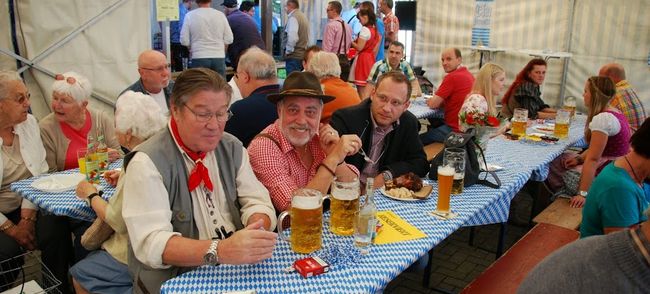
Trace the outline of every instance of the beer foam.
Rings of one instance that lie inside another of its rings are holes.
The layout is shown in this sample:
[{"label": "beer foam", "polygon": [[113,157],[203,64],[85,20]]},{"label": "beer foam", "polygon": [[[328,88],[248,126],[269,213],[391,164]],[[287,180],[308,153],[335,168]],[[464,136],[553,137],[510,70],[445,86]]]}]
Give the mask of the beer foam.
[{"label": "beer foam", "polygon": [[437,170],[437,173],[440,175],[453,177],[455,174],[455,170],[453,167],[449,166],[439,166]]},{"label": "beer foam", "polygon": [[334,189],[331,195],[338,200],[342,200],[346,201],[353,200],[357,199],[359,196],[359,191],[353,190],[338,189]]},{"label": "beer foam", "polygon": [[464,173],[455,173],[454,176],[454,180],[464,179]]},{"label": "beer foam", "polygon": [[319,208],[321,205],[321,197],[309,196],[294,196],[292,199],[292,207],[293,207],[306,210],[311,209]]}]

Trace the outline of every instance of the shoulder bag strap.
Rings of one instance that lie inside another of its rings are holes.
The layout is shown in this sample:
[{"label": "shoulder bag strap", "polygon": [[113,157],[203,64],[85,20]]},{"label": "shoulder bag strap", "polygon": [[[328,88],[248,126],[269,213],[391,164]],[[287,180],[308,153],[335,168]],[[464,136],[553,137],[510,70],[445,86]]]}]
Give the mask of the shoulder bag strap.
[{"label": "shoulder bag strap", "polygon": [[[346,32],[345,27],[343,21],[338,21],[341,23],[342,29],[342,34],[336,54],[341,54],[340,51],[342,43],[344,43],[344,48],[347,47],[347,40],[344,39],[346,39]],[[344,42],[345,41],[345,44]]]},{"label": "shoulder bag strap", "polygon": [[[500,188],[501,184],[501,182],[497,175],[494,171],[487,171],[486,169],[485,174],[482,179],[480,177],[477,181],[477,183],[491,188],[498,189]],[[471,144],[479,150],[480,155],[479,155],[483,162],[487,170],[487,164],[484,153],[483,149],[472,139]],[[492,176],[496,182],[497,183],[492,183],[487,179],[488,175]]]},{"label": "shoulder bag strap", "polygon": [[261,137],[270,139],[279,149],[281,149],[280,144],[276,139],[269,134],[267,133],[258,133],[253,139],[261,138]]}]

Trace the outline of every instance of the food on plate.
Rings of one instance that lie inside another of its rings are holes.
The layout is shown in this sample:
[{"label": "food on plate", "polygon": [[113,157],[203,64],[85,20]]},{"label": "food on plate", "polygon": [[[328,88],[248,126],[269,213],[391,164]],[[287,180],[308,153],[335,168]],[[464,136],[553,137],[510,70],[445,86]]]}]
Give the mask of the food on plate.
[{"label": "food on plate", "polygon": [[401,188],[395,188],[388,190],[386,190],[386,194],[387,194],[395,198],[411,199],[413,195],[413,191],[403,187],[399,187]]},{"label": "food on plate", "polygon": [[387,190],[395,188],[400,188],[402,187],[412,191],[417,191],[421,190],[423,186],[423,182],[421,178],[412,172],[408,173],[400,176],[385,184]]}]

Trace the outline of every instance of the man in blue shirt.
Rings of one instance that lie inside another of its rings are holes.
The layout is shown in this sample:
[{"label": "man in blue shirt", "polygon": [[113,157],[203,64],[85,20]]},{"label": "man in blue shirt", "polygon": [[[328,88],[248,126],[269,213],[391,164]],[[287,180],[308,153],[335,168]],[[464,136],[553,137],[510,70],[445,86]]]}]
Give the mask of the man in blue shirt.
[{"label": "man in blue shirt", "polygon": [[341,17],[345,23],[346,22],[352,29],[352,40],[356,39],[360,31],[362,26],[358,18],[357,19],[357,14],[359,10],[360,4],[360,2],[356,2],[353,7],[354,8],[341,12]]},{"label": "man in blue shirt", "polygon": [[191,6],[191,0],[182,0],[179,4],[179,20],[170,23],[170,32],[171,58],[172,70],[176,72],[177,71],[183,71],[183,58],[189,59],[189,49],[185,46],[180,43],[180,33],[183,23],[185,16],[189,10]]}]

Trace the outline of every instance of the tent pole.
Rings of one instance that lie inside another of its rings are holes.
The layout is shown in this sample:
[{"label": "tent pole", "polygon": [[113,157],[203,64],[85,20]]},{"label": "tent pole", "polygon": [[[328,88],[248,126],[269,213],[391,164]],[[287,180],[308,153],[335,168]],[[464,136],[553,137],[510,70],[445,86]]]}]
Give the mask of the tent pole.
[{"label": "tent pole", "polygon": [[[569,21],[567,33],[567,47],[566,52],[570,53],[572,48],[571,44],[573,28],[574,24],[574,18],[576,2],[575,0],[571,0],[571,10],[569,16]],[[571,58],[565,58],[564,60],[562,77],[562,81],[560,89],[560,100],[564,106],[564,101],[566,84],[568,73],[568,69]]]}]

